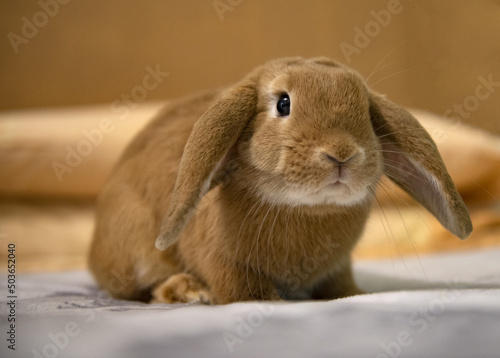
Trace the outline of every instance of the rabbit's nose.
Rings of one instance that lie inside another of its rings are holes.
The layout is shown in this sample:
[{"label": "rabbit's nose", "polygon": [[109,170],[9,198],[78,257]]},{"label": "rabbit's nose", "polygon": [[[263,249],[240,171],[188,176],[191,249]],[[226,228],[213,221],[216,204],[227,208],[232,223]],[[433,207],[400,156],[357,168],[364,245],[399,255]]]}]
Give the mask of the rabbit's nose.
[{"label": "rabbit's nose", "polygon": [[341,165],[345,163],[345,161],[341,161],[334,157],[330,155],[325,153],[327,159],[332,162],[336,164]]},{"label": "rabbit's nose", "polygon": [[349,155],[345,156],[340,156],[338,155],[334,156],[327,153],[324,153],[326,159],[335,164],[340,166],[346,163],[354,158],[357,154],[358,153],[353,153]]}]

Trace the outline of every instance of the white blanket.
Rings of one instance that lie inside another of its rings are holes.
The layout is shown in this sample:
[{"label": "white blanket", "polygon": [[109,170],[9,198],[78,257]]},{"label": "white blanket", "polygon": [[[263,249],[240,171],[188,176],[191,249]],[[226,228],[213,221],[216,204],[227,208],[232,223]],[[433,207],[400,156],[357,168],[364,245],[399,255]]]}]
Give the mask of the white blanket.
[{"label": "white blanket", "polygon": [[[371,294],[330,301],[273,303],[267,302],[240,303],[223,306],[145,304],[112,299],[98,290],[88,272],[47,273],[17,276],[15,307],[15,351],[9,350],[9,313],[12,317],[6,290],[3,283],[0,330],[3,336],[0,351],[4,357],[317,357],[500,357],[500,247],[459,253],[427,255],[416,258],[404,257],[386,260],[356,262],[355,269],[356,277],[361,287]],[[6,276],[2,273],[2,282],[6,282]]]}]

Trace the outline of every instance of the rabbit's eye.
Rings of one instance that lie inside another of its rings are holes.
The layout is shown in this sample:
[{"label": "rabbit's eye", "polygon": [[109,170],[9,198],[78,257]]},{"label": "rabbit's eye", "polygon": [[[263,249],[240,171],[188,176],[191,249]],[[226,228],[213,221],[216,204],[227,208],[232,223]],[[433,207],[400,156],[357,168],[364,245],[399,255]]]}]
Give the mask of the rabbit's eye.
[{"label": "rabbit's eye", "polygon": [[281,95],[277,103],[277,110],[280,116],[288,116],[290,113],[290,99],[288,94],[284,94],[282,95]]}]

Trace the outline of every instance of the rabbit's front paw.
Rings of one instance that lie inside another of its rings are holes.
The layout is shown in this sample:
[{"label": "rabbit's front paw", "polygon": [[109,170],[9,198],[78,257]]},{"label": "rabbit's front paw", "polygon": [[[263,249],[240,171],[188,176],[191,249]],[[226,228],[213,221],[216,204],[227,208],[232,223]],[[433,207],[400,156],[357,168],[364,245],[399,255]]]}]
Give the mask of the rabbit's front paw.
[{"label": "rabbit's front paw", "polygon": [[212,300],[211,295],[206,286],[202,283],[193,275],[186,273],[179,273],[170,277],[163,283],[156,287],[153,291],[153,297],[150,303],[195,303],[210,304]]}]

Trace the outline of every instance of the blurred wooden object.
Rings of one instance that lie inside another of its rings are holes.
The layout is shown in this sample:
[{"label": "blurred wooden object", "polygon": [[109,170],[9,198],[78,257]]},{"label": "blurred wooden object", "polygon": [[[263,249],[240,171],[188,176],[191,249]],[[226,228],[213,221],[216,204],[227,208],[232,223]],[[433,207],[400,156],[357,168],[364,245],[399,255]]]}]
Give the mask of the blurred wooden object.
[{"label": "blurred wooden object", "polygon": [[120,120],[108,105],[48,110],[11,111],[0,113],[0,197],[31,199],[94,199],[102,186],[114,164],[124,147],[145,123],[150,120],[164,104],[159,102],[148,102],[130,111],[126,118]]}]

